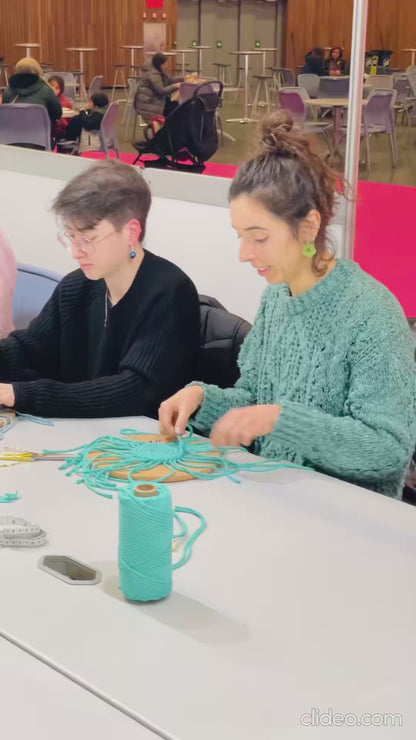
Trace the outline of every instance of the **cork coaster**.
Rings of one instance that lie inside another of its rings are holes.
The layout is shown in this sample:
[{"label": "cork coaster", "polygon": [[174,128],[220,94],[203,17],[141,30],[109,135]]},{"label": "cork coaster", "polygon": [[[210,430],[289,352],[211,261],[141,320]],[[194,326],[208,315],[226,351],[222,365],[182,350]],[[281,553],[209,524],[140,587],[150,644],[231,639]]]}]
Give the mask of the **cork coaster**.
[{"label": "cork coaster", "polygon": [[[161,478],[165,478],[165,482],[171,483],[184,481],[192,479],[196,477],[192,473],[183,471],[172,471],[163,464],[159,464],[151,468],[139,472],[132,475],[133,480],[153,481]],[[126,435],[127,440],[128,439],[152,443],[166,443],[171,441],[166,435],[145,435],[139,434],[137,435]],[[188,470],[192,469],[197,473],[202,474],[212,472],[213,463],[209,468],[197,463],[188,463]],[[129,468],[125,468],[110,473],[110,477],[115,479],[126,480],[129,475]],[[102,458],[93,466],[99,468],[120,459],[114,456]],[[92,452],[87,456],[92,460],[102,453],[98,452]],[[200,453],[208,457],[213,457],[216,455],[211,452]]]}]

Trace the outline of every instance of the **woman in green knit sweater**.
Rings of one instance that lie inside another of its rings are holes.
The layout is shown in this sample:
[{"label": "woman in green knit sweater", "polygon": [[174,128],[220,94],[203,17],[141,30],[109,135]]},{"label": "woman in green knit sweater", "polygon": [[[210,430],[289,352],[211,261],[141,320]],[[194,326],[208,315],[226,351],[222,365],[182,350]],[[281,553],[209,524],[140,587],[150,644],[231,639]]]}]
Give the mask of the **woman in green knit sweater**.
[{"label": "woman in green knit sweater", "polygon": [[241,375],[234,388],[224,389],[195,382],[162,403],[159,413],[161,431],[170,435],[183,433],[188,420],[194,413],[196,427],[211,436],[213,445],[254,445],[258,455],[295,462],[400,499],[406,471],[416,441],[415,370],[413,342],[401,307],[391,293],[351,261],[335,259],[327,241],[327,228],[333,214],[337,176],[312,150],[305,134],[293,127],[293,120],[283,112],[263,120],[260,129],[260,139],[256,155],[241,166],[230,188],[231,221],[240,239],[239,260],[250,264],[268,282],[252,329],[242,347],[239,359]]}]

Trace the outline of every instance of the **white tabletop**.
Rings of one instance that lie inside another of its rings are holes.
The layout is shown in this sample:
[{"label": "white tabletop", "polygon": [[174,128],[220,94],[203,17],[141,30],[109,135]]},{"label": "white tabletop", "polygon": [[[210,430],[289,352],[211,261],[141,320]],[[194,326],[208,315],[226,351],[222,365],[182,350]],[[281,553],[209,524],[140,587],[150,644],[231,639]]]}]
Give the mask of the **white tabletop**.
[{"label": "white tabletop", "polygon": [[139,50],[145,48],[141,45],[121,45],[120,48],[129,49],[135,49]]},{"label": "white tabletop", "polygon": [[202,50],[206,49],[207,50],[212,48],[212,46],[204,45],[195,45],[191,47],[188,48],[193,49],[198,49]]},{"label": "white tabletop", "polygon": [[[304,101],[309,105],[320,107],[347,107],[349,104],[349,97],[344,98],[340,97],[338,98],[311,98]],[[368,102],[368,99],[362,99],[362,105],[366,106]]]},{"label": "white tabletop", "polygon": [[166,56],[173,56],[177,54],[178,53],[175,49],[175,51],[156,51],[152,50],[150,51],[145,51],[144,54],[146,55],[150,55],[152,56],[157,53],[161,53]]},{"label": "white tabletop", "polygon": [[404,49],[399,50],[401,51],[410,52],[416,52],[416,48],[408,48]]},{"label": "white tabletop", "polygon": [[22,42],[20,43],[15,43],[14,45],[18,47],[33,47],[33,48],[42,46],[38,43],[26,42],[27,43]]},{"label": "white tabletop", "polygon": [[93,695],[59,673],[8,641],[0,637],[0,672],[1,736],[10,740],[50,740],[55,737],[61,740],[72,740],[76,738],[97,737],[101,740],[113,740],[117,737],[130,740],[157,740],[155,734]]},{"label": "white tabletop", "polygon": [[67,51],[68,51],[90,52],[95,51],[99,49],[96,47],[67,47],[66,50]]},{"label": "white tabletop", "polygon": [[262,53],[261,50],[253,51],[255,50],[248,50],[244,51],[242,50],[238,50],[240,51],[236,51],[230,52],[230,54],[235,55],[259,55]]},{"label": "white tabletop", "polygon": [[[122,703],[136,716],[179,740],[302,740],[306,735],[299,718],[315,709],[345,713],[402,713],[403,727],[388,730],[389,738],[413,739],[416,731],[414,692],[416,589],[416,508],[313,472],[284,470],[267,474],[242,473],[240,486],[227,479],[171,484],[175,504],[195,507],[205,515],[209,527],[196,544],[191,562],[174,573],[174,591],[168,599],[151,605],[127,603],[118,588],[117,555],[117,502],[97,496],[57,470],[57,463],[39,462],[0,470],[2,491],[18,490],[22,497],[18,502],[2,506],[2,511],[29,519],[46,530],[50,544],[39,551],[0,550],[0,628],[81,679],[95,691]],[[142,419],[61,421],[51,428],[20,421],[7,435],[7,445],[36,450],[74,446],[128,426],[150,432],[157,423]],[[101,570],[102,582],[95,586],[72,587],[37,569],[38,557],[46,552],[70,555]],[[378,727],[337,728],[337,738],[381,738]]]},{"label": "white tabletop", "polygon": [[276,51],[279,49],[276,47],[258,47],[253,51],[267,52],[271,52]]},{"label": "white tabletop", "polygon": [[197,48],[198,47],[192,47],[184,49],[179,49],[173,50],[173,53],[180,53],[184,54],[186,53],[190,53],[194,52]]}]

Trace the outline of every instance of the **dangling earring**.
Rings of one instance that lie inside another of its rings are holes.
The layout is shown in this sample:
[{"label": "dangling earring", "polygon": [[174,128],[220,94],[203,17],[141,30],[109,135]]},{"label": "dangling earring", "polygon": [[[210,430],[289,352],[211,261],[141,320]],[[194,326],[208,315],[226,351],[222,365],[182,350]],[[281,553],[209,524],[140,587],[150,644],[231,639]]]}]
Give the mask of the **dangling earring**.
[{"label": "dangling earring", "polygon": [[310,242],[305,243],[302,250],[302,255],[308,258],[312,258],[317,252],[314,241],[310,241]]},{"label": "dangling earring", "polygon": [[134,260],[133,259],[137,256],[137,254],[135,250],[134,247],[131,247],[130,250],[129,255],[130,259]]}]

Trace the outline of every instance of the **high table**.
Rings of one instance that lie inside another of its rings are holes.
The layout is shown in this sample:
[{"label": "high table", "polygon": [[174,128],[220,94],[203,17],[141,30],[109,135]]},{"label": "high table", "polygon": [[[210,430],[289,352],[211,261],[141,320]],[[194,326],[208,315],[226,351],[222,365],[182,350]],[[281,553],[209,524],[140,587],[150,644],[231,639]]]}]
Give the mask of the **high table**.
[{"label": "high table", "polygon": [[40,50],[41,44],[37,43],[27,42],[21,42],[23,43],[19,43],[13,44],[17,47],[25,48],[25,53],[26,57],[31,57],[31,50],[35,48]]},{"label": "high table", "polygon": [[407,52],[411,53],[411,65],[413,65],[415,64],[416,52],[416,48],[407,48],[405,49],[404,49],[399,50],[403,52]]},{"label": "high table", "polygon": [[234,119],[227,119],[228,122],[238,122],[243,124],[245,123],[256,122],[256,119],[250,118],[248,115],[248,101],[249,79],[248,71],[249,57],[252,56],[257,56],[263,53],[260,51],[254,51],[252,50],[246,51],[238,50],[240,51],[229,52],[235,56],[244,56],[244,112],[242,118]]},{"label": "high table", "polygon": [[[192,481],[170,485],[174,503],[196,508],[207,518],[207,529],[195,544],[191,562],[174,573],[173,593],[162,602],[143,604],[127,602],[119,590],[117,564],[118,502],[97,496],[58,469],[58,463],[46,461],[0,469],[1,492],[19,490],[21,501],[2,505],[2,513],[14,513],[42,526],[50,543],[39,551],[0,549],[0,631],[85,686],[107,702],[129,711],[133,717],[166,738],[184,740],[300,740],[309,736],[304,728],[317,723],[317,713],[342,713],[346,724],[365,713],[379,723],[381,714],[401,715],[402,727],[386,730],[389,739],[414,740],[416,729],[414,690],[416,595],[416,508],[317,473],[299,470],[240,474],[241,485],[225,478],[214,481]],[[127,427],[156,432],[156,421],[133,419],[58,421],[52,428],[21,421],[7,434],[6,445],[35,450],[76,446]],[[37,568],[39,557],[47,553],[69,555],[102,571],[102,581],[94,586],[68,585]],[[337,738],[381,738],[380,730],[362,725],[337,729]],[[316,730],[318,740],[328,733]]]},{"label": "high table", "polygon": [[98,737],[102,740],[113,740],[117,737],[129,740],[157,740],[157,735],[107,704],[20,648],[0,636],[0,680],[2,737],[12,740],[22,740],[29,738],[36,740],[48,740],[55,738],[62,740],[74,740],[74,738]]},{"label": "high table", "polygon": [[202,63],[203,51],[211,49],[213,47],[206,45],[196,45],[188,48],[193,49],[198,51],[198,74],[201,74],[202,68]]},{"label": "high table", "polygon": [[141,45],[123,45],[119,48],[130,50],[130,68],[131,74],[134,74],[136,69],[139,65],[136,64],[136,52],[140,50],[143,50],[144,47]]},{"label": "high table", "polygon": [[99,50],[95,47],[68,47],[64,50],[71,52],[77,52],[79,55],[79,62],[80,76],[79,89],[80,99],[87,99],[87,97],[84,74],[85,74],[84,54],[93,52]]}]

